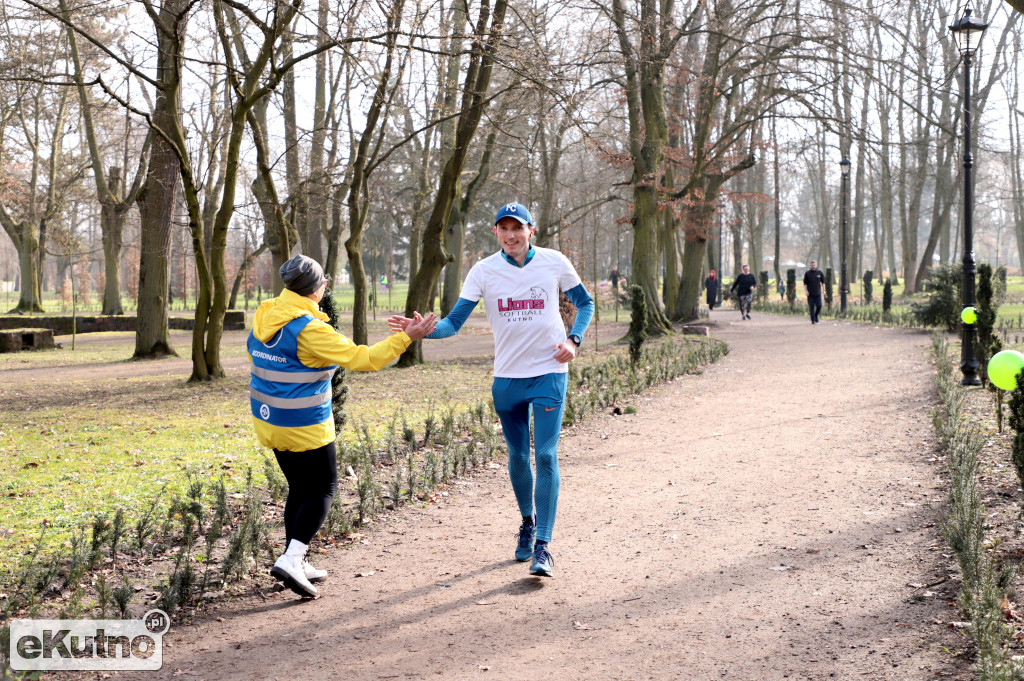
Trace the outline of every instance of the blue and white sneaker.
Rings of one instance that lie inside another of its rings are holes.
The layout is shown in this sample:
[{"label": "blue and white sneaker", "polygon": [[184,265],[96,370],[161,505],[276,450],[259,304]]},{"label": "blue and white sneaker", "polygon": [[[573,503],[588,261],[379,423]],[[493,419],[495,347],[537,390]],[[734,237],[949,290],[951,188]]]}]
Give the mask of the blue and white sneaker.
[{"label": "blue and white sneaker", "polygon": [[530,573],[537,576],[548,577],[553,577],[553,567],[554,563],[553,558],[547,548],[547,542],[537,542],[533,556],[533,560],[530,569]]},{"label": "blue and white sneaker", "polygon": [[515,559],[520,562],[524,562],[531,559],[534,553],[535,538],[536,530],[536,518],[534,516],[532,525],[522,524],[519,530],[517,548],[515,552]]}]

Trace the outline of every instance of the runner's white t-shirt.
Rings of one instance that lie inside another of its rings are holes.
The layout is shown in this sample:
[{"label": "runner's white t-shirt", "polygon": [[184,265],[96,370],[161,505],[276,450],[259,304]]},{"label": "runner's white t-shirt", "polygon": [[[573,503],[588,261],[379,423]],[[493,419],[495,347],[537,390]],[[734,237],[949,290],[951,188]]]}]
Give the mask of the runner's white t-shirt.
[{"label": "runner's white t-shirt", "polygon": [[554,359],[555,346],[566,339],[566,332],[559,311],[559,291],[567,291],[579,285],[581,280],[573,266],[563,254],[555,250],[535,247],[534,257],[522,268],[506,261],[500,251],[474,265],[464,282],[460,297],[473,301],[483,300],[495,342],[494,376],[505,378],[527,378],[553,373],[566,373],[569,366]]}]

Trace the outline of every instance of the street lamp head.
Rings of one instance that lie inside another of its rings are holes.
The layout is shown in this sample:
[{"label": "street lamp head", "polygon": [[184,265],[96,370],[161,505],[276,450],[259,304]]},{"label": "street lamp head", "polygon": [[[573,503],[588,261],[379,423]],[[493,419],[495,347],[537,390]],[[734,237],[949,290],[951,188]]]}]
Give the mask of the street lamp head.
[{"label": "street lamp head", "polygon": [[964,56],[971,57],[976,51],[982,35],[988,24],[975,17],[971,16],[972,10],[969,6],[965,8],[963,16],[956,21],[949,27],[957,41],[959,49]]},{"label": "street lamp head", "polygon": [[844,157],[840,163],[841,173],[843,177],[849,176],[851,167],[851,163],[848,158]]}]

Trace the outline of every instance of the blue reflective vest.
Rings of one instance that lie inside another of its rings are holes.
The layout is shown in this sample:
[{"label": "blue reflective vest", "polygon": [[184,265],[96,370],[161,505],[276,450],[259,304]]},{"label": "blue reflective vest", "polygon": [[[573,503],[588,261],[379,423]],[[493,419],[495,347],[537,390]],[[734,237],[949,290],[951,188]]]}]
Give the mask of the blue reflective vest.
[{"label": "blue reflective vest", "polygon": [[301,427],[322,423],[332,418],[330,382],[337,365],[320,368],[309,368],[299,361],[297,353],[297,340],[299,333],[314,319],[309,315],[303,315],[286,324],[268,343],[261,342],[250,332],[247,347],[252,360],[250,388],[250,402],[253,416],[272,425],[282,427]]}]

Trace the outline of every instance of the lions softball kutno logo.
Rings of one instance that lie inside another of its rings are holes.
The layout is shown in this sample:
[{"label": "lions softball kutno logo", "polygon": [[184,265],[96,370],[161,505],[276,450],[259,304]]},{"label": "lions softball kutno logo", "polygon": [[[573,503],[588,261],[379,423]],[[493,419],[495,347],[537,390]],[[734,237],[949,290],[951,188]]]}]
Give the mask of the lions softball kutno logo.
[{"label": "lions softball kutno logo", "polygon": [[80,671],[147,671],[158,670],[162,668],[163,635],[168,631],[170,624],[168,615],[160,610],[155,609],[146,613],[140,620],[12,620],[10,626],[10,640],[9,659],[11,669],[22,671],[52,671],[57,670]]},{"label": "lions softball kutno logo", "polygon": [[542,314],[546,306],[548,295],[544,289],[538,286],[530,287],[529,298],[515,299],[510,296],[499,298],[498,303],[498,314],[510,322],[531,320],[534,316]]}]

